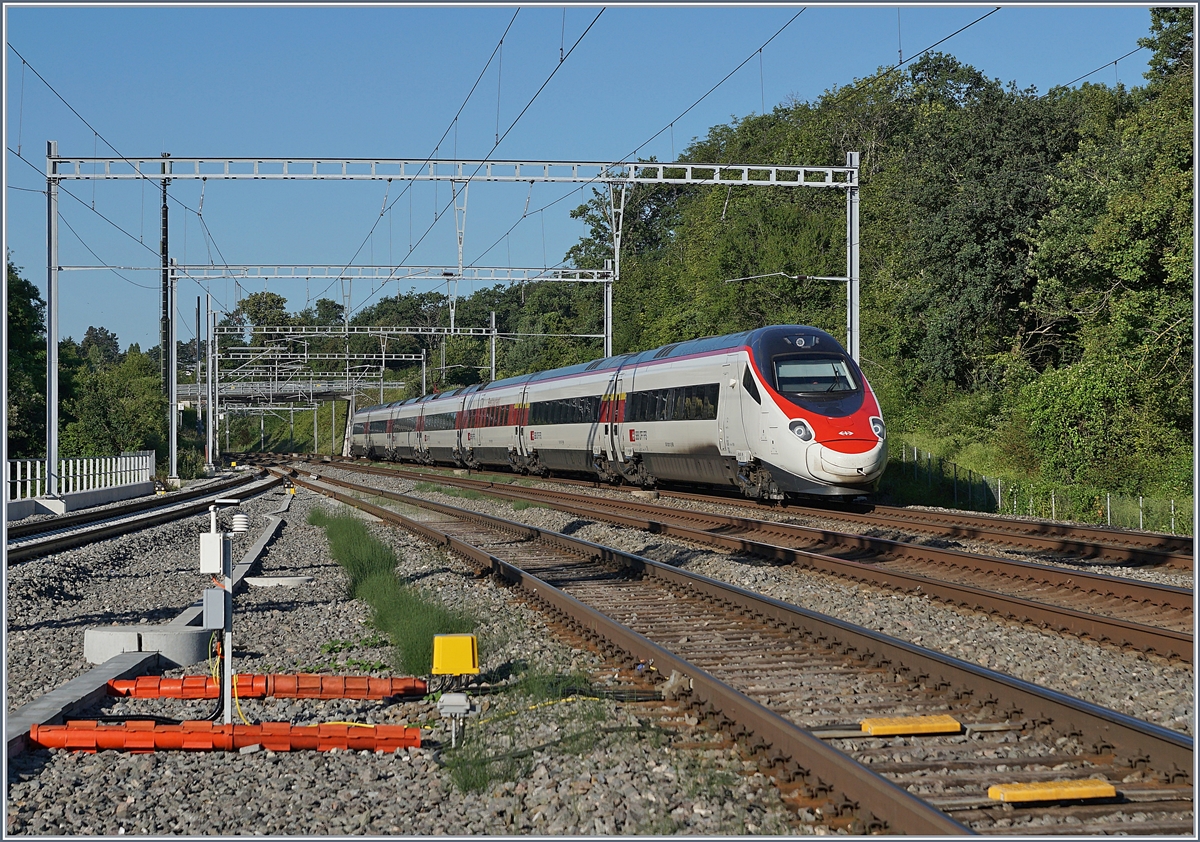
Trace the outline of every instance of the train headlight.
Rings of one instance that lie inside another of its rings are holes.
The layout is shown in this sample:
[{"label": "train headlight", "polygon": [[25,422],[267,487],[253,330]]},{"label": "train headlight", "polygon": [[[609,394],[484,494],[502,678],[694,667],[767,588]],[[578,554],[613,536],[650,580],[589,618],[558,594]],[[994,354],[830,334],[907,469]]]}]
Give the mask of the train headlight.
[{"label": "train headlight", "polygon": [[870,422],[872,429],[880,440],[886,440],[886,428],[883,420],[879,417],[871,417]]},{"label": "train headlight", "polygon": [[810,426],[803,419],[796,419],[790,423],[789,428],[795,435],[803,441],[808,442],[813,440],[814,434]]}]

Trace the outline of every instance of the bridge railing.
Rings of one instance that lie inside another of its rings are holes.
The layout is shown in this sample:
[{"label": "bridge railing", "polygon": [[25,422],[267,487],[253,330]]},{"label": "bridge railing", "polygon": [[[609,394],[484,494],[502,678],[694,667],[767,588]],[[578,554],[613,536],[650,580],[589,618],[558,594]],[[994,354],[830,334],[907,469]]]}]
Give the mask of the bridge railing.
[{"label": "bridge railing", "polygon": [[[116,457],[59,459],[58,492],[62,494],[124,485],[151,480],[154,474],[155,451],[125,452]],[[5,469],[5,492],[9,501],[39,497],[47,493],[48,486],[45,460],[27,460],[8,460]]]}]

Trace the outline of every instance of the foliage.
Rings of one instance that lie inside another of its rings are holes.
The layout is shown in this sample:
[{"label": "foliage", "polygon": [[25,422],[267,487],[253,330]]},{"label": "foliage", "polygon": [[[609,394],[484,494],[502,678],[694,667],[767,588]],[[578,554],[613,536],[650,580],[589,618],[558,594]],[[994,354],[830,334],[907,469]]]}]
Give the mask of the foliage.
[{"label": "foliage", "polygon": [[89,326],[80,345],[81,355],[85,357],[94,368],[98,368],[118,364],[121,359],[119,339],[116,334],[103,327]]},{"label": "foliage", "polygon": [[119,364],[84,368],[78,375],[75,398],[65,403],[71,419],[65,426],[62,436],[62,452],[64,456],[103,457],[143,449],[163,450],[166,428],[166,398],[161,394],[158,369],[149,357],[132,346]]},{"label": "foliage", "polygon": [[14,265],[10,257],[7,264],[7,325],[6,334],[8,361],[6,394],[8,450],[9,458],[37,458],[45,455],[45,424],[46,358],[45,305],[36,286],[21,276],[21,268]]}]

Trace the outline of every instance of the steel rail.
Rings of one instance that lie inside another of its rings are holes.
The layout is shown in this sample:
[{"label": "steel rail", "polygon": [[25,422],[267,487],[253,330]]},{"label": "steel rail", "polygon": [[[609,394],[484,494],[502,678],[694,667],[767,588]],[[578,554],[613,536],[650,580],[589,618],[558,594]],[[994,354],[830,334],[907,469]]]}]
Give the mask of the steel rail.
[{"label": "steel rail", "polygon": [[[706,523],[704,531],[736,529],[743,533],[760,532],[814,544],[833,544],[912,561],[945,563],[962,569],[979,570],[985,565],[991,570],[1003,570],[1015,578],[1039,579],[1041,584],[1087,591],[1101,595],[1134,600],[1152,605],[1191,611],[1195,594],[1191,589],[1140,581],[1026,561],[985,555],[948,548],[935,547],[852,533],[845,533],[773,520],[761,520],[690,510],[679,510],[643,502],[588,496],[588,503],[599,502],[606,506],[638,512],[653,512],[680,520]],[[522,499],[538,498],[554,506],[560,492],[457,477],[438,477],[442,482],[490,491],[498,496],[518,496]],[[346,470],[383,476],[429,476],[400,469],[383,469],[342,462]]]},{"label": "steel rail", "polygon": [[[149,513],[142,516],[110,523],[106,522],[63,535],[55,535],[14,547],[9,545],[6,552],[8,564],[125,534],[207,511],[217,493],[213,493],[198,501]],[[250,489],[252,497],[283,481],[278,476],[261,481],[258,487]]]},{"label": "steel rail", "polygon": [[[484,490],[499,497],[538,502],[569,513],[733,551],[749,553],[860,582],[923,594],[954,605],[1007,617],[1017,621],[1156,654],[1188,663],[1193,661],[1194,639],[1192,633],[1146,625],[977,587],[889,569],[872,564],[734,536],[632,514],[605,511],[605,503],[628,509],[654,510],[661,508],[591,497],[585,502],[573,503],[554,493],[455,477],[443,481]],[[1131,582],[1165,606],[1180,610],[1192,608],[1192,593],[1185,589]],[[1044,566],[930,548],[919,548],[931,554],[944,553],[965,557],[976,564],[1033,568],[1041,575]],[[407,503],[413,498],[398,493],[324,476],[324,481]],[[1071,578],[1112,578],[1047,568],[1049,575],[1059,576],[1064,587]],[[874,539],[861,536],[842,536],[848,545],[868,547]],[[886,542],[907,550],[909,545]]]},{"label": "steel rail", "polygon": [[[793,761],[785,774],[789,777],[806,779],[815,790],[839,790],[852,802],[866,830],[891,830],[922,835],[972,834],[972,831],[883,777],[876,774],[744,694],[644,637],[542,580],[482,550],[419,521],[297,477],[294,484],[331,497],[464,556],[482,570],[503,577],[636,659],[648,659],[691,679],[691,695],[698,703],[705,703],[743,727],[743,735],[775,748],[781,757]],[[550,533],[524,529],[510,522],[506,530],[544,538]],[[553,535],[566,540],[571,552],[578,554],[584,546],[571,547],[571,538]]]},{"label": "steel rail", "polygon": [[[1049,521],[1021,520],[981,514],[923,510],[870,504],[869,511],[862,511],[853,506],[846,508],[828,508],[817,506],[789,505],[788,510],[811,517],[820,517],[882,527],[913,529],[943,536],[1011,545],[1087,558],[1103,559],[1109,562],[1159,566],[1187,570],[1193,569],[1192,539],[1188,537]],[[661,492],[672,497],[710,502],[720,499],[712,496],[671,490]],[[739,505],[762,506],[754,501],[737,499],[729,501]]]},{"label": "steel rail", "polygon": [[[983,514],[930,511],[870,504],[866,506],[826,507],[789,504],[785,511],[803,515],[901,529],[913,529],[941,536],[961,538],[1059,553],[1116,564],[1159,566],[1189,571],[1193,569],[1192,538],[1095,526],[1011,519]],[[691,492],[659,487],[661,496],[720,505],[731,505],[762,510],[767,504],[737,496]],[[603,487],[599,481],[556,478],[539,481],[596,488]],[[339,457],[335,461],[355,463],[353,458]],[[508,476],[492,470],[476,473]],[[772,504],[769,510],[782,511]]]},{"label": "steel rail", "polygon": [[86,523],[122,516],[149,509],[167,506],[238,486],[251,481],[253,477],[237,476],[201,487],[169,494],[164,497],[155,496],[100,510],[88,510],[44,520],[8,525],[7,536],[10,541],[46,531],[69,528]]},{"label": "steel rail", "polygon": [[[1058,732],[1076,736],[1096,754],[1114,754],[1119,766],[1150,767],[1169,783],[1190,781],[1193,764],[1193,739],[1186,735],[873,631],[731,585],[609,547],[468,510],[408,496],[404,502],[532,540],[539,540],[591,560],[622,566],[639,575],[658,577],[678,586],[690,588],[772,624],[836,644],[845,654],[853,653],[875,666],[903,672],[927,686],[949,688],[963,698],[974,698],[994,706],[1010,719],[1025,719],[1033,727],[1052,726]],[[330,486],[296,478],[296,484],[338,499],[470,557],[487,557],[492,570],[498,569],[494,557],[426,524],[340,492]],[[662,648],[628,629],[610,641],[637,659],[652,658],[691,678],[701,694],[712,692],[704,681],[695,681],[701,670],[684,661],[682,670],[671,657],[660,662]],[[555,604],[572,617],[607,637],[612,620],[577,610],[573,598],[555,598]],[[750,706],[719,695],[709,703],[739,717],[752,717],[762,706],[750,699]],[[752,743],[770,744],[761,719],[752,724],[737,718],[745,726]],[[863,767],[838,752],[843,769],[856,770]],[[508,572],[501,561],[499,569],[522,580],[529,574]],[[881,819],[879,801],[866,802]],[[815,773],[824,779],[829,774],[823,767]],[[904,825],[893,823],[892,830],[909,830]],[[543,593],[551,587],[538,581]],[[813,756],[800,755],[807,763]]]}]

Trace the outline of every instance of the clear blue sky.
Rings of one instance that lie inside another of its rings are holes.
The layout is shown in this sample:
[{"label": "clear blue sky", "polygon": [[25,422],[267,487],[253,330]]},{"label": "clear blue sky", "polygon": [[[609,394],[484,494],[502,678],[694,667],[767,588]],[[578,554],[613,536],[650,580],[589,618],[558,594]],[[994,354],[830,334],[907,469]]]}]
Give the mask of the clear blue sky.
[{"label": "clear blue sky", "polygon": [[[424,159],[431,154],[491,54],[517,7],[19,7],[5,6],[5,38],[121,155],[390,157]],[[764,43],[802,7],[766,5],[751,7],[608,7],[492,156],[512,160],[617,161],[633,153],[668,160],[712,126],[795,98],[805,100],[896,63],[901,48],[906,59],[985,14],[991,6],[811,6],[752,61],[654,142],[638,148]],[[417,185],[380,220],[385,183],[295,182],[210,182],[204,189],[203,219],[213,238],[206,237],[196,215],[171,203],[171,253],[181,263],[348,263],[376,220],[375,233],[355,263],[453,266],[457,260],[453,215],[447,213],[409,255],[449,196],[448,186]],[[1111,66],[1149,32],[1149,7],[1009,5],[938,47],[991,77],[1044,91],[1108,64],[1087,81],[1141,85],[1149,53],[1143,50]],[[60,155],[115,154],[6,47],[5,140],[38,170],[6,151],[5,242],[15,262],[45,293],[46,205],[43,190],[46,140],[58,140]],[[602,7],[521,7],[507,38],[437,155],[470,159],[482,157],[516,117]],[[61,264],[153,267],[158,262],[159,202],[154,190],[137,183],[71,181],[61,202]],[[567,214],[579,201],[578,193],[525,220],[489,254],[481,254],[521,218],[528,198],[530,212],[573,191],[560,187],[481,183],[470,188],[464,260],[479,265],[555,265],[585,230]],[[159,274],[155,271],[63,272],[60,334],[81,338],[89,325],[103,326],[144,348],[158,343]],[[340,300],[340,291],[300,280],[271,283],[295,310],[322,295]],[[197,284],[180,287],[181,339],[191,339]],[[176,181],[170,194],[195,211],[200,208],[201,186]],[[238,289],[221,280],[211,289],[220,306],[235,307]],[[375,300],[361,282],[353,290],[354,309]],[[128,236],[91,211],[93,205]]]}]

